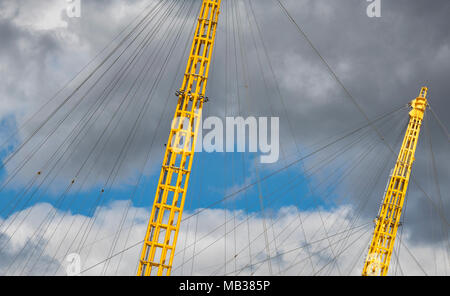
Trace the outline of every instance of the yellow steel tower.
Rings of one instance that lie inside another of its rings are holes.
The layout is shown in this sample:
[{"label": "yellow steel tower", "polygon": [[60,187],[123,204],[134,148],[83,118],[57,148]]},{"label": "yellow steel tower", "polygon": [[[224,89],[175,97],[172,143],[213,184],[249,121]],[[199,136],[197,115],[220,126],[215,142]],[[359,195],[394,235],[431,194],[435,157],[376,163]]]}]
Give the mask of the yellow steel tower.
[{"label": "yellow steel tower", "polygon": [[139,276],[160,275],[170,275],[188,185],[194,154],[197,135],[201,117],[203,104],[206,100],[205,94],[215,37],[221,0],[203,0],[187,65],[181,89],[177,92],[178,102],[166,148],[158,185],[140,259],[138,271]]},{"label": "yellow steel tower", "polygon": [[418,97],[410,103],[412,109],[409,114],[410,118],[408,126],[398,157],[396,164],[392,172],[379,213],[375,222],[375,229],[363,270],[362,275],[367,276],[371,275],[376,276],[383,276],[387,275],[389,265],[400,220],[402,210],[409,181],[413,162],[422,123],[427,105],[427,88],[423,87]]}]

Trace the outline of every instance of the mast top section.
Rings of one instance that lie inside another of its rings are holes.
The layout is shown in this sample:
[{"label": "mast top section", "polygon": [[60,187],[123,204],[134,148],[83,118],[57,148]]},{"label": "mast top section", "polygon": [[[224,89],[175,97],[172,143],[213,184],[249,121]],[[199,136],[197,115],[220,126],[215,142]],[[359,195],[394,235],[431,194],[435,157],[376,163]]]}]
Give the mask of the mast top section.
[{"label": "mast top section", "polygon": [[427,106],[427,101],[426,96],[427,98],[428,88],[423,86],[418,97],[412,101],[411,101],[410,105],[412,108],[411,112],[409,114],[411,118],[416,118],[422,120]]}]

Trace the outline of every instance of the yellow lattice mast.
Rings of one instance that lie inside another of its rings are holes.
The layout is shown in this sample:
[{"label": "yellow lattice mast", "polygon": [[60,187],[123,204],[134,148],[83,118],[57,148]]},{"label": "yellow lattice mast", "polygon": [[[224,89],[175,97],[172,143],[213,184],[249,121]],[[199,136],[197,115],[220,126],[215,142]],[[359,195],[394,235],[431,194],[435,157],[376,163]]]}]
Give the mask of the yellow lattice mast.
[{"label": "yellow lattice mast", "polygon": [[375,222],[375,228],[367,257],[364,266],[362,274],[364,276],[374,275],[375,276],[383,276],[387,275],[388,270],[396,236],[400,221],[401,214],[410,177],[412,165],[414,161],[415,154],[421,126],[427,105],[427,87],[422,87],[419,97],[411,102],[412,109],[409,114],[410,119],[395,166],[392,172],[379,213]]},{"label": "yellow lattice mast", "polygon": [[166,148],[158,185],[139,263],[138,276],[159,275],[170,275],[174,256],[181,219],[193,161],[198,130],[202,113],[202,108],[206,98],[205,94],[215,37],[221,0],[203,0],[181,89],[177,92],[178,102]]}]

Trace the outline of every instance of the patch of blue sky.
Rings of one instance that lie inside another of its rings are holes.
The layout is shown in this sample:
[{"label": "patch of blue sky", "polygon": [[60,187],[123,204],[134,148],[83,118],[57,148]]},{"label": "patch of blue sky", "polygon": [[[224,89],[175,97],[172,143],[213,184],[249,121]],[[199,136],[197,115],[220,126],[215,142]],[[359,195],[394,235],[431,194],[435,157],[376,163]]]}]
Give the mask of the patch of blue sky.
[{"label": "patch of blue sky", "polygon": [[[261,211],[260,197],[262,197],[264,210],[276,211],[283,207],[294,206],[303,211],[315,210],[319,208],[328,210],[336,206],[333,202],[333,191],[337,189],[330,185],[320,192],[311,193],[310,187],[314,186],[312,179],[303,173],[301,165],[294,165],[275,174],[269,178],[263,180],[265,176],[269,175],[286,165],[283,161],[270,165],[258,165],[258,174],[256,173],[255,160],[259,159],[258,155],[247,153],[214,153],[198,152],[195,156],[191,177],[185,203],[185,210],[191,212],[203,208],[238,210],[249,213]],[[0,194],[0,210],[4,209],[0,214],[2,218],[41,202],[46,202],[61,210],[88,216],[92,216],[98,206],[108,206],[117,201],[129,201],[131,206],[151,209],[159,176],[159,169],[155,168],[152,174],[142,178],[140,184],[136,187],[134,182],[123,184],[116,184],[111,189],[96,187],[80,191],[76,184],[66,194],[64,188],[53,192],[47,191],[43,188],[32,187],[26,194],[22,194],[26,188],[4,190]],[[258,186],[258,176],[261,181]],[[322,194],[329,197],[322,198]]]}]

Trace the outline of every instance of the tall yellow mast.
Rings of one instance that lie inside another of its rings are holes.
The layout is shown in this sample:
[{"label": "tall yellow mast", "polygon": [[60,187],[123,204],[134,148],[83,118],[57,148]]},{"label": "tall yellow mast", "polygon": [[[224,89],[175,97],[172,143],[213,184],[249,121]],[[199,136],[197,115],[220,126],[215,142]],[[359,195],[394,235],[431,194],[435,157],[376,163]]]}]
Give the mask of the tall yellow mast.
[{"label": "tall yellow mast", "polygon": [[203,104],[206,100],[205,92],[214,44],[221,0],[203,0],[181,89],[177,92],[178,102],[166,148],[158,185],[139,263],[137,276],[159,275],[157,276],[170,275],[171,271],[189,179],[193,161],[198,130],[202,113]]},{"label": "tall yellow mast", "polygon": [[423,86],[418,97],[410,103],[412,109],[409,114],[410,118],[408,126],[398,157],[396,164],[391,174],[389,183],[385,193],[384,199],[375,222],[375,228],[372,239],[362,273],[363,276],[383,276],[387,275],[396,236],[400,221],[401,214],[409,181],[421,127],[427,105],[427,88]]}]

